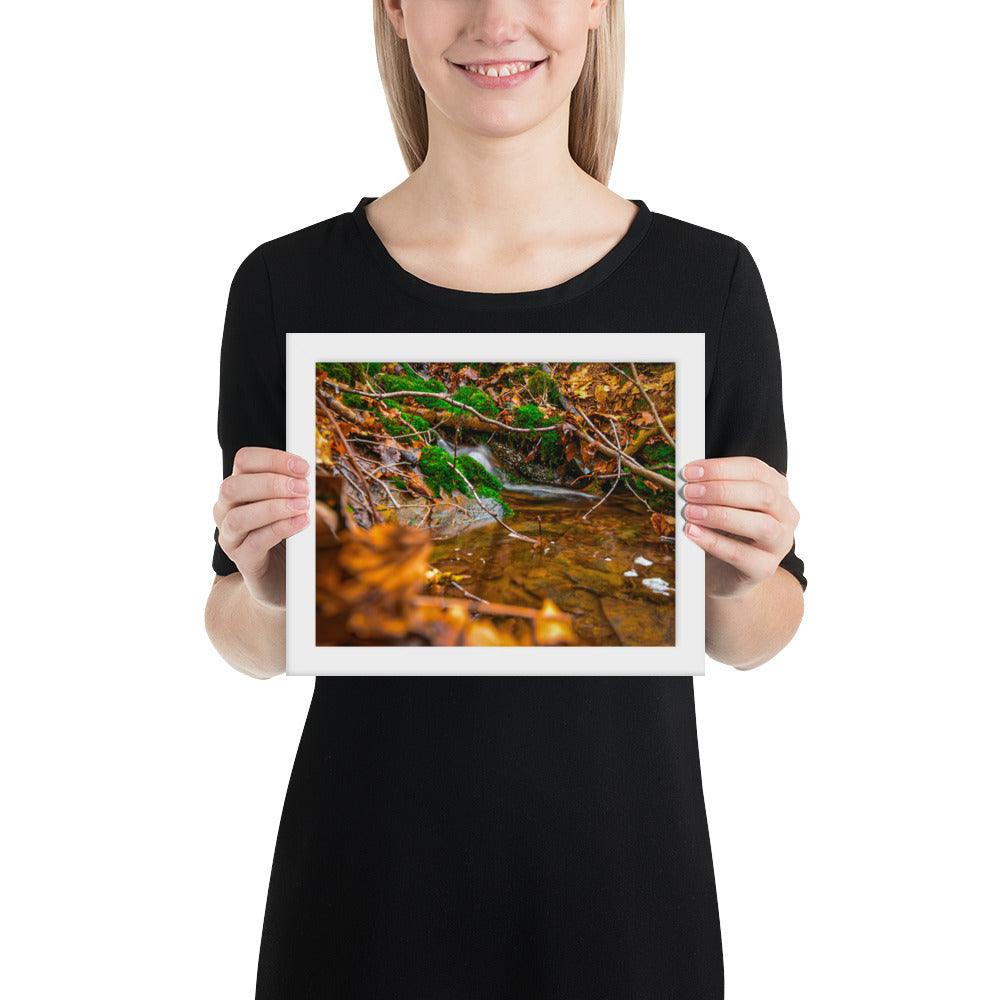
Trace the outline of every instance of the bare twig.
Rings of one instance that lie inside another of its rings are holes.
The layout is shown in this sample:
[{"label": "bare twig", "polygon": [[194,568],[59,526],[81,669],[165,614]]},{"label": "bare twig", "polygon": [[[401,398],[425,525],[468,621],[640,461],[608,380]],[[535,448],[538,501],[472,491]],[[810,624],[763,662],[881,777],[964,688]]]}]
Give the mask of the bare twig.
[{"label": "bare twig", "polygon": [[652,507],[632,486],[626,477],[625,481],[625,485],[646,508],[646,509],[652,513],[654,512]]},{"label": "bare twig", "polygon": [[400,506],[398,502],[395,498],[390,488],[379,478],[371,474],[370,478],[380,486],[384,490],[393,506],[398,510]]},{"label": "bare twig", "polygon": [[477,603],[483,604],[488,603],[482,598],[473,594],[464,588],[453,579],[449,579],[448,581],[450,585],[456,588],[468,598]]},{"label": "bare twig", "polygon": [[358,463],[351,445],[346,439],[340,428],[336,418],[318,393],[317,400],[323,408],[327,415],[336,434],[344,446],[348,460],[361,480],[361,486],[370,506],[373,519],[377,523],[381,523],[382,519],[378,511],[362,471]]},{"label": "bare twig", "polygon": [[367,392],[343,385],[328,378],[327,383],[333,385],[342,391],[351,392],[358,395],[381,399],[400,397],[413,397],[441,399],[453,406],[468,412],[482,421],[512,432],[536,433],[547,430],[559,428],[560,424],[541,427],[527,428],[518,428],[493,419],[484,415],[473,407],[453,399],[448,392],[438,393],[415,390],[405,390],[377,393]]},{"label": "bare twig", "polygon": [[640,391],[650,408],[653,416],[664,439],[674,446],[674,439],[667,430],[654,402],[640,381],[638,372],[635,363],[630,361],[629,364],[632,374],[631,376],[613,364],[609,366],[638,387]]},{"label": "bare twig", "polygon": [[509,532],[511,536],[530,543],[534,545],[538,544],[539,540],[523,535],[516,531],[508,525],[497,515],[487,507],[477,493],[475,489],[459,467],[456,459],[452,467],[456,473],[470,489],[474,498],[481,508]]},{"label": "bare twig", "polygon": [[602,496],[598,502],[583,515],[581,519],[586,520],[592,512],[598,508],[616,488],[621,478],[621,466],[622,468],[620,442],[616,425],[612,418],[611,424],[615,437],[618,454],[618,464],[617,473],[615,481],[607,491]]},{"label": "bare twig", "polygon": [[569,404],[571,408],[571,412],[580,417],[587,423],[604,442],[608,447],[615,448],[615,446],[611,441],[593,422],[588,416],[572,404]]},{"label": "bare twig", "polygon": [[[651,471],[636,461],[629,455],[620,449],[610,448],[593,438],[580,428],[574,428],[577,434],[589,442],[595,445],[599,451],[613,457],[620,455],[622,462],[644,479],[669,487],[674,487],[674,480]],[[566,426],[573,427],[572,423]]]}]

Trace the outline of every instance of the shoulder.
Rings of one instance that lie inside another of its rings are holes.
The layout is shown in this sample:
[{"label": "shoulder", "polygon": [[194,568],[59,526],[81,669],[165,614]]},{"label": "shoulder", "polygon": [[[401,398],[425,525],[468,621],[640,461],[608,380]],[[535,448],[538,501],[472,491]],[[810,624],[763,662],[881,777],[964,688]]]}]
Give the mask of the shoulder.
[{"label": "shoulder", "polygon": [[673,280],[678,280],[705,305],[715,307],[719,321],[732,309],[744,302],[759,310],[768,309],[766,294],[758,266],[746,243],[728,234],[657,212],[652,212],[647,252],[648,259],[668,268]]},{"label": "shoulder", "polygon": [[720,272],[731,276],[741,259],[750,255],[743,242],[730,235],[652,210],[651,215],[650,234],[654,248],[671,256],[684,257],[697,269],[714,273]]},{"label": "shoulder", "polygon": [[248,255],[247,260],[259,260],[266,268],[284,271],[294,271],[310,265],[334,252],[348,240],[354,225],[352,212],[345,212],[286,234],[272,238],[260,244]]},{"label": "shoulder", "polygon": [[341,304],[341,300],[358,282],[363,274],[365,252],[353,213],[348,211],[261,243],[249,253],[240,265],[234,279],[234,288],[251,290],[267,298],[279,329],[307,328],[328,323]]},{"label": "shoulder", "polygon": [[682,324],[684,329],[704,329],[710,340],[718,335],[731,295],[743,286],[754,270],[751,256],[745,244],[734,236],[657,211],[650,211],[647,230],[633,256],[630,271],[651,302],[655,314],[666,316],[671,324]]}]

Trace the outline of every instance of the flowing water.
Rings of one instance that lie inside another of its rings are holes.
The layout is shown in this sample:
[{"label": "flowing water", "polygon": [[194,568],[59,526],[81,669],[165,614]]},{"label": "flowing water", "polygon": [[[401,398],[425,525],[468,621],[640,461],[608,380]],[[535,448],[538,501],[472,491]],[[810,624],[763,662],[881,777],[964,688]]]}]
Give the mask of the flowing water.
[{"label": "flowing water", "polygon": [[592,511],[598,498],[582,491],[542,484],[510,484],[485,445],[459,447],[459,453],[471,454],[504,483],[504,498],[513,512],[503,520],[520,534],[544,539],[539,547],[513,537],[495,520],[434,544],[430,562],[441,571],[468,576],[459,585],[480,599],[537,608],[546,597],[574,616],[573,627],[582,645],[674,645],[674,543],[660,539],[651,529],[649,510],[630,493],[612,495]]}]

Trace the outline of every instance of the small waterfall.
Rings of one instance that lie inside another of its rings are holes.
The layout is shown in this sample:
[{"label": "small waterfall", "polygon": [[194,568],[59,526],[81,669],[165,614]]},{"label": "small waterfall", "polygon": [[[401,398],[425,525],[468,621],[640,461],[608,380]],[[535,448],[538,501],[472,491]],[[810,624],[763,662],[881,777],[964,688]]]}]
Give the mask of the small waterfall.
[{"label": "small waterfall", "polygon": [[504,490],[524,494],[542,496],[565,497],[593,500],[594,496],[586,492],[556,485],[537,483],[511,483],[505,470],[497,464],[488,446],[482,443],[471,445],[459,445],[457,449],[438,434],[437,445],[451,454],[457,450],[458,455],[468,455],[478,462],[502,483]]}]

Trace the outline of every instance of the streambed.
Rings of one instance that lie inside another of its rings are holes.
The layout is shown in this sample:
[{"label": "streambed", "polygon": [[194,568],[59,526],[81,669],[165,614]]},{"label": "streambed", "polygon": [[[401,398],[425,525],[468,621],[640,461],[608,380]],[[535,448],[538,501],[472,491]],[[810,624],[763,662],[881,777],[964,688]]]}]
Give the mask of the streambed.
[{"label": "streambed", "polygon": [[591,511],[599,496],[548,484],[510,482],[484,445],[459,448],[477,459],[504,483],[503,497],[513,512],[503,518],[516,532],[545,540],[537,547],[512,536],[493,519],[433,544],[430,563],[441,571],[467,576],[459,582],[464,589],[484,600],[537,608],[546,597],[574,616],[574,629],[582,645],[673,645],[675,641],[675,567],[673,542],[661,540],[651,529],[649,510],[632,494],[615,494]]}]

